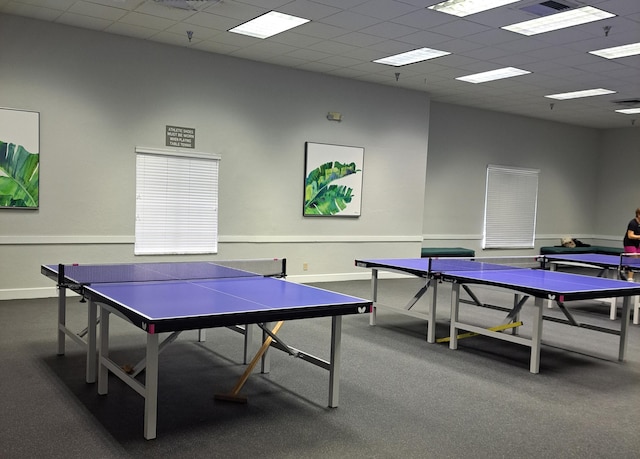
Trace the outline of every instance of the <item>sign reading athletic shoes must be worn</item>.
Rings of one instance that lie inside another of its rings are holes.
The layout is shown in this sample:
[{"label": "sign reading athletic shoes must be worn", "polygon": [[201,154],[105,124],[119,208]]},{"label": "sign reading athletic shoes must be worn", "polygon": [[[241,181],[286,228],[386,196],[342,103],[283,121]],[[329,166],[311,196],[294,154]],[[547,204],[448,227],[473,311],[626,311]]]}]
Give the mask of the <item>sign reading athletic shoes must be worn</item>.
[{"label": "sign reading athletic shoes must be worn", "polygon": [[195,129],[193,128],[182,127],[172,126],[166,125],[166,146],[172,147],[187,148],[195,148]]}]

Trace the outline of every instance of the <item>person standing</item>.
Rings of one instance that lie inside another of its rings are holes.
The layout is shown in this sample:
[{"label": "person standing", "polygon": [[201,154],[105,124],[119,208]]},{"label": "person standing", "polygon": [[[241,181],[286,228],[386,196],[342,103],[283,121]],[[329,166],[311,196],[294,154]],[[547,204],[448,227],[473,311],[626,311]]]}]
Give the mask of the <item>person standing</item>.
[{"label": "person standing", "polygon": [[[637,208],[635,212],[635,218],[630,221],[627,226],[627,230],[624,236],[623,243],[625,254],[639,254],[635,256],[640,256],[640,208]],[[633,281],[633,270],[627,270],[627,280]]]}]

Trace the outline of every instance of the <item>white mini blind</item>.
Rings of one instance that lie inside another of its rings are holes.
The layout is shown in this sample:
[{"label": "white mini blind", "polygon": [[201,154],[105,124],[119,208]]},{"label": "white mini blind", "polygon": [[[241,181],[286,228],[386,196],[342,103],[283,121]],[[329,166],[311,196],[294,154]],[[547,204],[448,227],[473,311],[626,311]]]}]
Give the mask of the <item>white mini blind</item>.
[{"label": "white mini blind", "polygon": [[483,248],[533,248],[535,241],[535,230],[536,222],[539,170],[490,165],[487,168],[483,242]]},{"label": "white mini blind", "polygon": [[160,254],[194,254],[217,253],[218,207],[218,176],[220,156],[212,154],[136,148],[136,201],[135,246],[134,251],[135,255]]}]

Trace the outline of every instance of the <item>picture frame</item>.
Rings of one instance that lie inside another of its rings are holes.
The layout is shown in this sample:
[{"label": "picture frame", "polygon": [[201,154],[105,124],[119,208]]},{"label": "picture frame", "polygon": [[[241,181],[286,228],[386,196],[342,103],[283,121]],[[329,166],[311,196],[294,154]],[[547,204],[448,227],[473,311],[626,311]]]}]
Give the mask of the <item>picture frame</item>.
[{"label": "picture frame", "polygon": [[39,209],[40,140],[39,136],[40,122],[40,112],[8,108],[0,108],[0,209]]},{"label": "picture frame", "polygon": [[305,177],[304,184],[303,217],[357,217],[361,216],[364,151],[364,147],[327,144],[323,143],[305,142]]}]

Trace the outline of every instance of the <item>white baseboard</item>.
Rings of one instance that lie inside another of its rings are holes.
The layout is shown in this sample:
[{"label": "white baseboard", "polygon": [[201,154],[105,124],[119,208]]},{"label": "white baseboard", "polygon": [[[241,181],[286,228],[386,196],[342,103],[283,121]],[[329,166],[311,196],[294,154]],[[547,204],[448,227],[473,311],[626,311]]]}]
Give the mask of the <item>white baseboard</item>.
[{"label": "white baseboard", "polygon": [[9,289],[0,289],[0,300],[34,299],[39,298],[46,298],[57,297],[57,287],[42,287],[40,288]]}]

